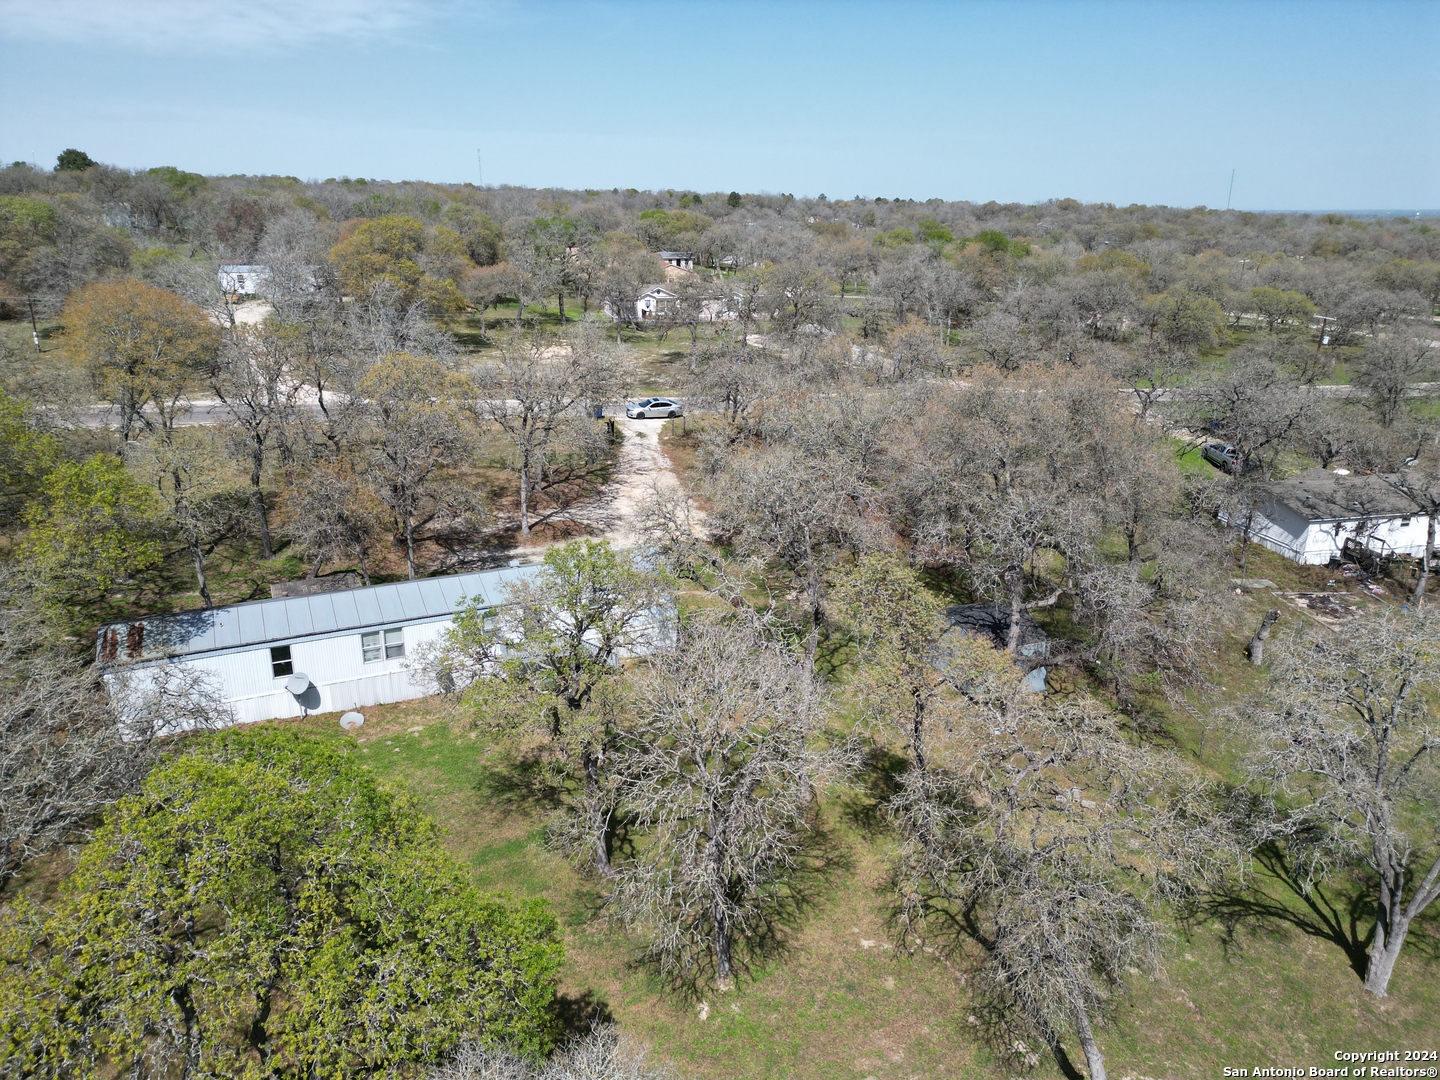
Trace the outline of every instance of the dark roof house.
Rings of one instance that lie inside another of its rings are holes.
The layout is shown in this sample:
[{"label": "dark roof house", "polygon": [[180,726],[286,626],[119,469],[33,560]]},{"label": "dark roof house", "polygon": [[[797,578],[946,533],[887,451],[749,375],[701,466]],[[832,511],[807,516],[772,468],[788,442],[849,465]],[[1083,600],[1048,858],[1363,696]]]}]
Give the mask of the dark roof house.
[{"label": "dark roof house", "polygon": [[1284,504],[1309,521],[1346,521],[1366,517],[1408,516],[1414,512],[1414,506],[1380,474],[1340,472],[1317,467],[1302,472],[1293,477],[1272,482],[1264,486],[1267,493],[1275,500]]}]

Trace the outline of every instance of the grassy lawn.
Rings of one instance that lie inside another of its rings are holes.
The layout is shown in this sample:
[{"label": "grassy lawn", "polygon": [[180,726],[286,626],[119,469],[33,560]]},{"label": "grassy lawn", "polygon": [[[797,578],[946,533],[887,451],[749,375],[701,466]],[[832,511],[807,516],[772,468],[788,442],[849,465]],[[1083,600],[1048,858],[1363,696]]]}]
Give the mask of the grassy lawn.
[{"label": "grassy lawn", "polygon": [[[568,1016],[611,1016],[686,1074],[714,1079],[851,1077],[885,1079],[1013,1076],[1014,1065],[996,1060],[969,1019],[968,959],[943,960],[895,941],[883,889],[890,843],[867,792],[858,786],[828,798],[821,810],[827,871],[777,953],[758,959],[734,992],[688,996],[667,989],[622,933],[593,917],[600,899],[596,884],[544,849],[543,824],[548,808],[521,771],[512,750],[489,733],[475,732],[435,701],[371,708],[356,741],[368,764],[414,791],[444,830],[445,842],[482,887],[549,900],[561,919],[568,949],[563,988]],[[1434,918],[1411,939],[1386,1002],[1365,995],[1339,935],[1275,875],[1262,870],[1248,893],[1217,902],[1190,923],[1175,927],[1162,980],[1137,979],[1101,1039],[1114,1076],[1211,1078],[1226,1065],[1325,1065],[1334,1049],[1415,1047],[1440,1030],[1440,935]],[[1341,913],[1360,903],[1360,923],[1367,922],[1358,890],[1323,894]],[[318,733],[334,731],[334,716],[295,722]],[[1036,1074],[1060,1075],[1047,1055]]]},{"label": "grassy lawn", "polygon": [[[678,393],[677,388],[687,373],[691,346],[688,330],[673,330],[663,336],[655,330],[627,327],[619,329],[618,337],[636,363],[636,380],[633,391],[636,396]],[[508,303],[485,313],[483,334],[481,318],[472,314],[450,320],[446,327],[466,350],[481,357],[516,336],[515,316],[516,304]],[[550,303],[526,307],[521,333],[562,333],[581,316],[580,307],[566,299],[567,323],[562,324],[553,297]],[[697,347],[703,347],[709,331],[703,330]],[[612,323],[608,332],[616,332]]]}]

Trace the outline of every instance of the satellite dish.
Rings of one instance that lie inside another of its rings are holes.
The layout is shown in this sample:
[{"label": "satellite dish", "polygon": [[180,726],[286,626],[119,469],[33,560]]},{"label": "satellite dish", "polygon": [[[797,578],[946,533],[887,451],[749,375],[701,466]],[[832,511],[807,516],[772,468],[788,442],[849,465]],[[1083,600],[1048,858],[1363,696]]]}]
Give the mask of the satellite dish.
[{"label": "satellite dish", "polygon": [[311,682],[307,675],[297,672],[289,677],[286,682],[286,689],[297,698],[303,695],[306,691],[311,686]]},{"label": "satellite dish", "polygon": [[340,726],[347,732],[353,731],[361,727],[365,721],[363,714],[357,711],[348,711],[341,716],[339,722]]}]

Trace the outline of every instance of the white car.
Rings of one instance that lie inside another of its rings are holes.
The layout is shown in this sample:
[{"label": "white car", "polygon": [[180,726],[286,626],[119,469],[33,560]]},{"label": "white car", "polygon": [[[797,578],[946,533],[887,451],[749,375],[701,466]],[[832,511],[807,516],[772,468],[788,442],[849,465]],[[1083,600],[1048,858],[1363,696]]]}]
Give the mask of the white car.
[{"label": "white car", "polygon": [[632,419],[655,418],[673,418],[683,415],[683,405],[674,399],[656,397],[644,399],[626,404],[626,417]]}]

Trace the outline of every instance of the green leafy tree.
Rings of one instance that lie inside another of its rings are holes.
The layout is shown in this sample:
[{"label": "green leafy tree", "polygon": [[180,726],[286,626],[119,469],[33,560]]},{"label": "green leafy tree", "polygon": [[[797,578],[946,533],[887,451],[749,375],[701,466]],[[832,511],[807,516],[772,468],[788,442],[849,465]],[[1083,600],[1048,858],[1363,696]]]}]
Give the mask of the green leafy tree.
[{"label": "green leafy tree", "polygon": [[0,524],[8,524],[30,498],[36,494],[43,479],[60,455],[61,445],[55,436],[38,428],[32,412],[25,404],[0,389]]},{"label": "green leafy tree", "polygon": [[19,546],[19,557],[34,573],[47,600],[65,612],[70,621],[79,618],[107,597],[121,580],[159,565],[163,554],[160,542],[162,507],[155,491],[130,474],[122,460],[110,455],[95,455],[82,462],[63,462],[44,477],[36,498],[23,515],[29,530]]},{"label": "green leafy tree", "polygon": [[1016,684],[1020,677],[1009,656],[976,636],[951,631],[944,619],[941,601],[924,587],[919,575],[892,552],[864,555],[841,576],[831,596],[835,613],[855,637],[860,657],[852,684],[867,712],[887,728],[900,730],[907,740],[915,768],[925,768],[927,728],[952,714],[957,691],[963,689],[970,694],[994,684]]},{"label": "green leafy tree", "polygon": [[121,433],[126,441],[135,440],[143,431],[171,432],[177,412],[190,384],[207,371],[219,345],[218,329],[199,308],[171,292],[131,280],[90,285],[71,298],[62,314],[66,349],[85,363],[98,394],[118,407]]},{"label": "green leafy tree", "polygon": [[555,293],[561,323],[566,321],[565,294],[573,291],[572,255],[577,249],[581,232],[576,222],[560,216],[550,217],[537,217],[526,226],[513,245],[512,262],[529,273],[532,279]]},{"label": "green leafy tree", "polygon": [[204,175],[183,170],[173,166],[160,166],[147,170],[146,175],[154,177],[161,181],[179,198],[188,198],[197,194],[208,186],[209,182]]},{"label": "green leafy tree", "polygon": [[342,287],[352,295],[366,291],[377,277],[386,276],[402,287],[414,286],[422,273],[418,260],[424,244],[424,225],[409,216],[391,215],[360,222],[330,253],[339,270]]},{"label": "green leafy tree", "polygon": [[1224,314],[1218,302],[1185,286],[1171,286],[1163,293],[1146,298],[1142,306],[1142,314],[1146,321],[1152,338],[1158,333],[1170,346],[1188,351],[1201,351],[1216,345],[1224,328]]},{"label": "green leafy tree", "polygon": [[1249,291],[1249,305],[1264,321],[1268,330],[1272,332],[1278,327],[1305,326],[1315,310],[1315,304],[1303,293],[1266,287],[1257,287]]},{"label": "green leafy tree", "polygon": [[920,240],[926,243],[933,243],[940,245],[952,242],[954,238],[952,230],[937,220],[926,218],[917,223],[916,229]]},{"label": "green leafy tree", "polygon": [[1120,271],[1137,287],[1143,286],[1150,279],[1151,267],[1139,258],[1129,253],[1113,249],[1107,249],[1099,254],[1086,254],[1078,259],[1075,266],[1076,271],[1083,274],[1110,271]]},{"label": "green leafy tree", "polygon": [[992,253],[997,254],[1002,254],[1010,250],[1011,243],[1008,237],[1002,232],[998,230],[986,230],[977,234],[973,241],[982,245]]},{"label": "green leafy tree", "polygon": [[713,224],[712,219],[704,215],[684,210],[666,211],[662,209],[653,209],[641,212],[638,221],[637,236],[652,250],[681,245],[693,245],[700,235]]},{"label": "green leafy tree", "polygon": [[389,215],[360,222],[335,245],[330,256],[336,267],[342,288],[350,296],[366,295],[381,281],[399,289],[402,302],[407,305],[422,301],[434,311],[451,312],[464,308],[464,302],[454,282],[427,272],[428,255],[434,254],[444,263],[445,248],[452,246],[463,254],[463,243],[455,230],[445,229],[448,236],[428,237],[425,226],[414,218],[402,215]]},{"label": "green leafy tree", "polygon": [[739,207],[742,203],[742,196],[736,191],[732,191],[726,198],[727,205],[733,209]]},{"label": "green leafy tree", "polygon": [[459,203],[450,203],[443,212],[442,220],[460,236],[469,257],[477,266],[484,267],[500,263],[504,257],[504,234],[500,226],[486,214]]},{"label": "green leafy tree", "polygon": [[84,171],[99,164],[85,152],[72,148],[66,148],[57,157],[57,162],[54,171],[58,172],[67,171]]},{"label": "green leafy tree", "polygon": [[670,583],[666,577],[639,564],[629,552],[612,549],[607,541],[584,539],[547,550],[539,576],[509,585],[505,606],[496,610],[474,601],[457,614],[453,626],[427,663],[437,684],[465,688],[470,706],[479,714],[511,723],[532,723],[546,731],[576,780],[566,782],[573,794],[573,817],[581,823],[580,834],[598,872],[609,873],[612,803],[604,770],[605,755],[615,736],[615,713],[609,700],[599,700],[601,687],[619,673],[619,661],[652,643],[660,629],[657,624],[669,602]]},{"label": "green leafy tree", "polygon": [[553,1045],[552,1003],[561,955],[556,923],[540,900],[520,905],[480,894],[439,844],[434,826],[338,744],[289,732],[264,730],[216,735],[152,773],[140,793],[116,802],[49,913],[19,903],[0,924],[0,1071],[8,1075],[103,1075],[275,1078],[395,1076],[408,1064],[434,1061],[466,1037],[536,1055]]},{"label": "green leafy tree", "polygon": [[0,196],[0,280],[10,277],[17,268],[22,266],[24,258],[37,248],[53,243],[58,222],[58,213],[50,203],[37,199],[18,196]]}]

